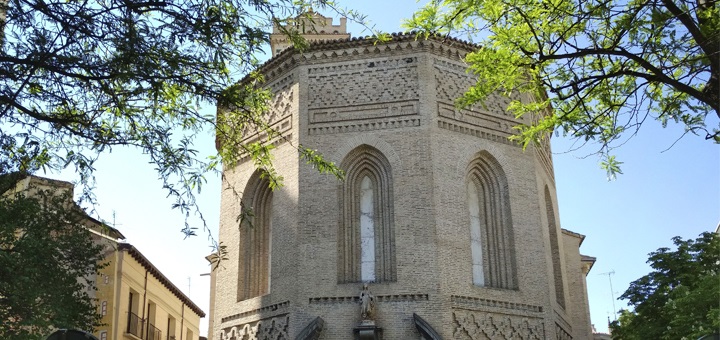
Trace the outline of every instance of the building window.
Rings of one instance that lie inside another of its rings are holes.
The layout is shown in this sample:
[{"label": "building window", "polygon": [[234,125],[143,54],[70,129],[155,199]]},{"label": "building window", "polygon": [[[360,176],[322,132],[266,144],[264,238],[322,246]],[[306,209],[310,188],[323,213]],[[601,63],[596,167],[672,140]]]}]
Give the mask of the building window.
[{"label": "building window", "polygon": [[514,244],[508,187],[506,177],[498,162],[488,153],[484,151],[479,153],[468,169],[468,179],[466,184],[469,219],[470,245],[472,264],[472,278],[473,284],[478,286],[511,289],[517,289],[517,284],[514,253]]},{"label": "building window", "polygon": [[557,228],[552,198],[549,190],[547,186],[545,186],[545,195],[546,213],[547,217],[550,242],[550,247],[552,262],[552,266],[555,286],[556,300],[559,305],[563,308],[565,308],[565,299],[563,281],[562,269],[560,260],[559,239],[558,226]]},{"label": "building window", "polygon": [[167,340],[175,340],[176,322],[175,318],[171,316],[168,316],[167,327]]},{"label": "building window", "polygon": [[145,317],[145,339],[150,340],[161,340],[162,333],[158,327],[159,326],[156,322],[157,310],[157,304],[151,301],[148,301]]},{"label": "building window", "polygon": [[349,153],[341,164],[341,168],[346,171],[346,177],[339,189],[341,208],[340,228],[338,235],[338,282],[381,282],[396,281],[395,244],[391,169],[388,160],[379,150],[363,144]]},{"label": "building window", "polygon": [[109,284],[109,277],[108,275],[104,275],[103,277],[104,281],[105,284]]},{"label": "building window", "polygon": [[268,178],[263,170],[258,170],[251,177],[243,193],[242,206],[244,219],[240,227],[238,285],[238,301],[264,295],[269,293],[269,286],[271,243],[272,192]]},{"label": "building window", "polygon": [[128,313],[128,317],[127,328],[126,332],[134,335],[138,337],[142,337],[142,324],[143,322],[139,315],[140,303],[139,298],[140,294],[132,290],[131,290],[129,294]]},{"label": "building window", "polygon": [[101,304],[101,315],[103,316],[107,315],[107,301],[102,301]]},{"label": "building window", "polygon": [[365,176],[361,181],[360,196],[360,239],[361,261],[360,276],[362,282],[375,282],[375,242],[374,217],[373,194],[373,184],[369,177]]},{"label": "building window", "polygon": [[107,340],[107,331],[101,331],[99,335],[99,340]]},{"label": "building window", "polygon": [[483,225],[485,221],[480,213],[480,199],[478,195],[478,190],[474,182],[469,182],[467,185],[469,211],[470,213],[470,225],[472,266],[473,280],[473,284],[480,286],[484,286],[485,284],[483,255],[483,244],[482,230],[487,228]]}]

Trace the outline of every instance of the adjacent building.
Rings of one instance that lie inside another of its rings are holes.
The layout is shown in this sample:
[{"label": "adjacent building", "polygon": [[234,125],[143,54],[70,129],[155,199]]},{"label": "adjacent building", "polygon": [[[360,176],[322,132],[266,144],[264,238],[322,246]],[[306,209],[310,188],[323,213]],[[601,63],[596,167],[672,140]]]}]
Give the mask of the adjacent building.
[{"label": "adjacent building", "polygon": [[[508,140],[518,122],[531,123],[530,114],[518,120],[505,110],[511,99],[494,95],[483,105],[458,110],[454,102],[477,80],[467,73],[463,57],[479,47],[453,38],[418,39],[413,35],[395,34],[384,44],[369,38],[347,38],[344,23],[332,26],[332,19],[310,13],[323,29],[314,29],[309,48],[301,52],[281,44],[271,46],[274,56],[259,69],[273,95],[266,118],[286,138],[273,140],[276,172],[284,178],[284,187],[269,190],[267,177],[248,158],[224,171],[219,238],[227,248],[226,261],[213,273],[210,338],[215,340],[288,339],[592,339],[585,278],[595,259],[579,252],[584,236],[561,229],[549,139],[525,149]],[[318,172],[297,157],[296,144],[312,147],[345,170],[344,182]],[[263,137],[248,129],[244,137],[248,143]],[[251,210],[250,223],[240,223],[238,216]],[[515,99],[530,101],[535,99],[524,95]],[[308,22],[295,23],[306,28]]]},{"label": "adjacent building", "polygon": [[[100,340],[198,340],[200,319],[205,316],[204,312],[179,289],[135,247],[130,244],[121,242],[125,237],[120,231],[91,217],[86,215],[81,222],[89,230],[94,241],[101,244],[105,247],[104,263],[106,264],[92,280],[95,284],[94,288],[88,286],[88,293],[96,301],[102,324],[93,334]],[[18,179],[14,187],[4,194],[23,191],[31,195],[39,190],[61,193],[74,191],[73,183],[28,175],[14,174]]]},{"label": "adjacent building", "polygon": [[151,340],[198,340],[200,319],[205,316],[204,312],[167,278],[135,247],[126,243],[118,243],[116,247],[108,252],[106,259],[108,265],[100,271],[97,281],[97,301],[104,326],[99,327],[94,334],[101,340],[116,339],[136,340],[140,339]]}]

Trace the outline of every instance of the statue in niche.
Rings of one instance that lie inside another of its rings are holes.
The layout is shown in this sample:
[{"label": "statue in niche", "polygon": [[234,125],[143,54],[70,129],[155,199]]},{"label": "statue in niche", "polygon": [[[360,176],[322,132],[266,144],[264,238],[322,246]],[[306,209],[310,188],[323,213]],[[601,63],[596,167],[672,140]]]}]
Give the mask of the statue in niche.
[{"label": "statue in niche", "polygon": [[360,293],[359,298],[361,306],[361,316],[363,320],[374,320],[375,304],[375,298],[369,290],[368,284],[365,283]]}]

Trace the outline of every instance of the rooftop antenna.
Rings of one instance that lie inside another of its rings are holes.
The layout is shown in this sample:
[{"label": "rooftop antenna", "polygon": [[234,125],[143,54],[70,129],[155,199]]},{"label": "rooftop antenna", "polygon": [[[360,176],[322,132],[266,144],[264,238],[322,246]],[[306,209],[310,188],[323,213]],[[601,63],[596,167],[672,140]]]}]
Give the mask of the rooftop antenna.
[{"label": "rooftop antenna", "polygon": [[617,310],[615,304],[614,291],[613,289],[611,276],[615,274],[615,270],[611,270],[611,271],[603,273],[597,274],[600,275],[607,275],[609,280],[610,290],[613,308],[613,320],[617,320],[617,314],[616,316]]},{"label": "rooftop antenna", "polygon": [[116,221],[116,212],[114,209],[112,212],[112,217],[113,219],[112,224],[113,228],[114,228],[118,229],[117,228],[118,225],[123,225],[121,224],[117,224]]},{"label": "rooftop antenna", "polygon": [[188,281],[188,296],[190,296],[191,282],[191,277],[189,276],[187,277]]}]

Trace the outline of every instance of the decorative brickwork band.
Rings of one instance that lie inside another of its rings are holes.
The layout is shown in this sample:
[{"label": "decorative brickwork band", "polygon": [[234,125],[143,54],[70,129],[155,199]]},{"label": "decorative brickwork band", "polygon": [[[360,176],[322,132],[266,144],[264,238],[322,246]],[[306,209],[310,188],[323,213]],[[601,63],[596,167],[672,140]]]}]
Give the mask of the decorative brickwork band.
[{"label": "decorative brickwork band", "polygon": [[477,82],[476,77],[466,72],[466,64],[441,58],[433,58],[433,68],[436,88],[438,127],[445,129],[515,146],[519,145],[507,139],[516,132],[511,128],[520,122],[507,109],[512,99],[498,93],[490,95],[481,105],[477,104],[470,107],[460,108],[456,107],[456,101]]},{"label": "decorative brickwork band", "polygon": [[313,124],[308,130],[308,135],[316,135],[355,132],[362,132],[387,129],[394,129],[401,128],[416,127],[421,125],[421,119],[418,117],[393,117],[381,119],[376,119],[361,121],[344,122],[325,124]]},{"label": "decorative brickwork band", "polygon": [[573,338],[564,328],[557,323],[555,325],[556,335],[556,339],[559,340],[572,340]]},{"label": "decorative brickwork band", "polygon": [[[477,81],[476,77],[466,72],[466,67],[459,63],[451,62],[442,59],[436,58],[433,61],[436,84],[437,98],[438,102],[454,105],[457,99],[470,89]],[[497,94],[492,94],[485,100],[484,105],[477,105],[461,110],[465,113],[473,112],[497,118],[503,118],[510,122],[514,122],[514,116],[506,110],[510,102],[510,98]]]},{"label": "decorative brickwork band", "polygon": [[221,323],[225,323],[247,317],[259,315],[263,315],[267,317],[267,314],[274,314],[272,313],[281,314],[287,314],[286,311],[290,304],[289,300],[274,304],[263,306],[263,307],[245,311],[241,313],[235,314],[225,317],[221,318]]},{"label": "decorative brickwork band", "polygon": [[[429,297],[428,294],[394,294],[390,295],[379,295],[375,297],[378,302],[405,302],[428,301]],[[359,304],[359,296],[342,296],[340,297],[313,297],[309,298],[309,304],[329,304],[346,303]]]},{"label": "decorative brickwork band", "polygon": [[518,147],[521,145],[511,141],[504,135],[483,128],[470,126],[469,124],[464,124],[450,121],[440,118],[437,123],[439,128],[440,128],[481,138],[496,142],[514,146]]},{"label": "decorative brickwork band", "polygon": [[419,116],[419,86],[418,63],[416,57],[402,57],[404,58],[374,59],[359,62],[325,65],[308,69],[308,86],[309,92],[308,104],[309,135],[352,132],[418,126],[420,121]]},{"label": "decorative brickwork band", "polygon": [[219,338],[221,340],[285,340],[290,339],[288,334],[289,328],[289,315],[282,315],[228,328],[221,330]]},{"label": "decorative brickwork band", "polygon": [[267,176],[263,176],[263,170],[258,170],[251,177],[243,193],[243,222],[240,227],[242,232],[239,240],[238,291],[237,300],[240,301],[267,294],[269,290],[269,269],[271,226],[272,193]]},{"label": "decorative brickwork band", "polygon": [[[268,101],[266,110],[260,116],[255,116],[254,113],[223,106],[218,107],[218,119],[228,124],[231,128],[224,132],[216,134],[216,148],[220,148],[226,139],[232,140],[239,137],[243,144],[258,143],[277,145],[282,143],[291,136],[293,124],[293,114],[297,109],[295,104],[296,96],[293,85],[293,76],[291,75],[268,86],[274,96]],[[248,152],[242,152],[238,160],[240,162],[244,162],[251,158]],[[265,122],[267,126],[256,122]],[[229,121],[234,116],[235,120]]]},{"label": "decorative brickwork band", "polygon": [[[271,100],[267,103],[268,107],[266,112],[261,119],[269,124],[269,126],[277,132],[282,134],[288,132],[292,127],[292,115],[294,108],[294,98],[295,94],[292,87],[287,87],[275,92]],[[247,124],[239,127],[242,131],[242,142],[247,143],[254,142],[266,139],[268,135],[264,132],[259,130],[255,124]]]},{"label": "decorative brickwork band", "polygon": [[357,121],[365,121],[371,119],[383,118],[399,116],[418,115],[418,100],[412,100],[410,101],[402,101],[350,106],[337,107],[325,109],[317,109],[309,111],[309,119],[311,124],[318,123]]},{"label": "decorative brickwork band", "polygon": [[481,340],[505,340],[509,339],[524,340],[545,340],[543,319],[483,312],[476,312],[457,309],[453,311],[454,332],[453,333],[453,339]]},{"label": "decorative brickwork band", "polygon": [[352,106],[411,100],[420,98],[418,88],[419,78],[417,70],[417,58],[413,57],[396,59],[380,59],[337,65],[331,65],[308,69],[308,89],[311,94],[308,104],[309,109]]},{"label": "decorative brickwork band", "polygon": [[[568,322],[563,315],[556,310],[554,310],[556,325],[556,326],[560,328],[566,333],[570,334],[572,331],[572,327]],[[560,333],[555,332],[559,335]]]},{"label": "decorative brickwork band", "polygon": [[484,307],[499,308],[517,311],[536,313],[542,313],[544,307],[540,306],[518,303],[473,297],[451,295],[451,300],[453,307],[468,308],[480,308]]}]

